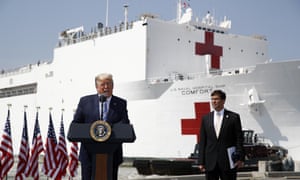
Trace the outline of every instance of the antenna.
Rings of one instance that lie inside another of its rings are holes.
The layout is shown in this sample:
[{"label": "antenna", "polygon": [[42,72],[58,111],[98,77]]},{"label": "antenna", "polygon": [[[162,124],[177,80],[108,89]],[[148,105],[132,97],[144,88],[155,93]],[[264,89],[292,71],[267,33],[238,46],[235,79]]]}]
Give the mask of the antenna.
[{"label": "antenna", "polygon": [[106,3],[106,25],[105,23],[106,27],[108,27],[108,22],[109,8],[109,0],[107,0]]},{"label": "antenna", "polygon": [[181,0],[178,0],[177,9],[177,22],[179,22],[182,14],[182,4]]},{"label": "antenna", "polygon": [[127,28],[128,20],[128,5],[126,4],[124,4],[124,18],[125,16],[124,25],[126,31],[128,27]]}]

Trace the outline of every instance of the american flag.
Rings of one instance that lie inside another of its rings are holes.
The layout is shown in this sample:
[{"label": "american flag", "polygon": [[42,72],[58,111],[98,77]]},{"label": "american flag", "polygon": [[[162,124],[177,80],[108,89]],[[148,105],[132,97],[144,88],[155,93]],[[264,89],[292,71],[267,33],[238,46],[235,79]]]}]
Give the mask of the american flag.
[{"label": "american flag", "polygon": [[42,138],[41,134],[40,129],[38,118],[38,111],[36,114],[36,118],[35,123],[33,136],[32,145],[31,154],[28,165],[25,173],[27,178],[28,177],[32,177],[35,179],[33,180],[38,180],[39,178],[39,161],[38,163],[39,158],[39,154],[44,151],[43,146]]},{"label": "american flag", "polygon": [[183,2],[183,8],[187,8],[191,6],[190,5],[188,2]]},{"label": "american flag", "polygon": [[63,119],[63,115],[62,113],[61,119],[59,139],[59,142],[57,146],[56,147],[56,158],[58,165],[57,163],[57,168],[52,170],[51,175],[52,178],[57,180],[60,179],[66,175],[66,171],[68,164],[68,157],[66,144],[64,128]]},{"label": "american flag", "polygon": [[0,159],[1,160],[0,171],[0,179],[3,179],[7,174],[12,167],[14,162],[13,151],[11,135],[10,115],[10,110],[8,109],[7,119],[5,125],[4,131],[2,136],[2,140],[1,144],[0,149],[2,155]]},{"label": "american flag", "polygon": [[76,142],[72,142],[71,147],[71,151],[69,156],[70,158],[70,162],[68,166],[69,172],[71,177],[75,177],[77,174],[78,162],[78,143]]},{"label": "american flag", "polygon": [[57,155],[56,150],[57,141],[53,124],[51,112],[49,114],[49,121],[48,132],[46,142],[45,153],[43,165],[43,169],[42,170],[46,176],[51,177],[51,173],[57,168],[57,164],[56,155]]},{"label": "american flag", "polygon": [[24,124],[23,129],[21,142],[19,155],[18,157],[19,161],[17,166],[17,170],[15,179],[18,180],[20,180],[25,179],[25,175],[24,173],[26,169],[28,163],[29,155],[30,147],[29,149],[28,134],[27,123],[26,110],[24,113]]}]

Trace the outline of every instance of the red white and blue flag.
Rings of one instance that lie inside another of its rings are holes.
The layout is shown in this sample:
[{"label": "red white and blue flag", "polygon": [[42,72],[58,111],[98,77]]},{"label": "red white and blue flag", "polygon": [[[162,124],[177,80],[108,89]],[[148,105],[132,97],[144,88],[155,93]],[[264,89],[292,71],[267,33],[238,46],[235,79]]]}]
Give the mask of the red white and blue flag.
[{"label": "red white and blue flag", "polygon": [[33,135],[32,144],[31,154],[28,165],[25,173],[27,178],[28,177],[33,177],[34,180],[38,180],[39,178],[39,155],[44,151],[42,139],[38,118],[38,111],[36,114],[36,118],[34,127],[34,131]]},{"label": "red white and blue flag", "polygon": [[63,113],[61,117],[60,132],[59,137],[59,141],[56,147],[56,156],[57,168],[52,170],[51,174],[50,172],[52,178],[59,180],[63,178],[66,174],[68,163],[68,156],[66,144],[64,128],[63,119]]},{"label": "red white and blue flag", "polygon": [[70,161],[68,167],[70,175],[70,178],[72,178],[76,176],[77,174],[77,170],[79,162],[77,161],[79,161],[78,156],[78,144],[77,142],[73,142],[71,143],[71,147],[70,156],[69,154]]},{"label": "red white and blue flag", "polygon": [[190,4],[187,2],[183,2],[182,4],[184,9],[185,7],[185,9],[190,7]]},{"label": "red white and blue flag", "polygon": [[22,136],[20,148],[18,159],[19,159],[17,167],[17,170],[15,178],[17,180],[21,180],[25,179],[25,171],[27,167],[29,160],[28,162],[29,157],[30,147],[29,148],[28,133],[27,122],[26,111],[24,111],[24,122]]},{"label": "red white and blue flag", "polygon": [[52,177],[53,174],[51,173],[55,170],[56,170],[58,164],[57,161],[56,157],[57,155],[56,149],[57,141],[53,124],[51,112],[49,114],[49,122],[47,138],[46,137],[45,153],[43,165],[43,169],[42,170],[46,176],[51,177]]},{"label": "red white and blue flag", "polygon": [[9,171],[12,167],[14,162],[13,151],[11,134],[10,115],[10,110],[8,109],[7,119],[5,125],[4,132],[3,132],[1,144],[0,149],[1,154],[0,161],[1,165],[0,166],[0,179],[2,179],[7,175]]}]

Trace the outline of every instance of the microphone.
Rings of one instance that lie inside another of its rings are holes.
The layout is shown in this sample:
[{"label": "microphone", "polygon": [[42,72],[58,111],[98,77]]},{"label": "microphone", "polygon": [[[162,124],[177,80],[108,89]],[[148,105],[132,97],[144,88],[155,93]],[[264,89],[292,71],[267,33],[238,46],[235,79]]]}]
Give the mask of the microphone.
[{"label": "microphone", "polygon": [[100,120],[103,120],[103,105],[106,100],[107,99],[105,95],[101,94],[103,95],[100,95],[99,100],[101,103],[101,109]]},{"label": "microphone", "polygon": [[106,97],[106,96],[102,94],[101,96],[100,94],[99,100],[101,103],[105,102],[107,98]]}]

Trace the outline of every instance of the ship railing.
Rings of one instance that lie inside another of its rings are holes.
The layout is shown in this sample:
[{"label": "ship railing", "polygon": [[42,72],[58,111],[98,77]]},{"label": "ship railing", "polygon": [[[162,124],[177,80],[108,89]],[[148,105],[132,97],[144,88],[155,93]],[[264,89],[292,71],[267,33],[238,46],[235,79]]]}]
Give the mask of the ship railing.
[{"label": "ship railing", "polygon": [[250,73],[254,70],[256,66],[246,66],[248,67],[233,68],[223,69],[219,70],[221,69],[215,70],[217,69],[211,70],[207,73],[206,72],[196,73],[189,73],[187,78],[185,79],[198,79],[207,77],[224,76],[238,75],[242,74],[246,74]]},{"label": "ship railing", "polygon": [[131,22],[126,24],[128,25],[126,27],[124,23],[121,23],[120,25],[112,27],[102,27],[104,26],[100,23],[97,27],[92,28],[90,33],[86,34],[83,32],[78,32],[76,35],[68,36],[68,34],[60,35],[59,41],[57,47],[63,47],[68,45],[75,44],[81,42],[82,42],[99,37],[100,37],[116,33],[131,29],[133,28],[133,22]]},{"label": "ship railing", "polygon": [[29,64],[25,66],[13,69],[3,70],[5,69],[1,70],[0,74],[0,78],[4,77],[13,76],[15,75],[27,73],[32,71],[32,70],[41,66],[49,64],[48,62],[43,62],[42,64],[39,60],[39,62],[35,64]]},{"label": "ship railing", "polygon": [[225,76],[238,75],[252,73],[250,72],[254,71],[256,66],[246,66],[248,67],[234,68],[218,70],[211,70],[207,73],[208,72],[187,73],[187,74],[176,73],[172,73],[168,76],[164,77],[152,77],[147,79],[147,80],[149,84],[168,83],[177,81],[188,80],[192,80],[210,77]]}]

